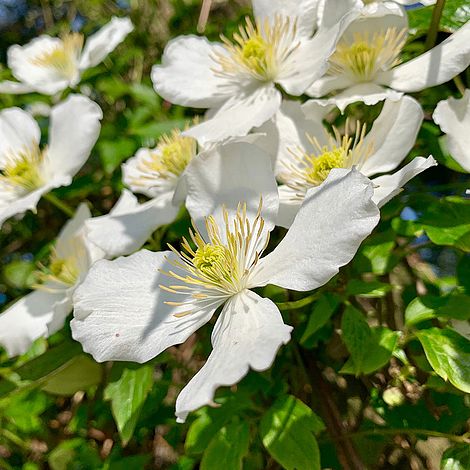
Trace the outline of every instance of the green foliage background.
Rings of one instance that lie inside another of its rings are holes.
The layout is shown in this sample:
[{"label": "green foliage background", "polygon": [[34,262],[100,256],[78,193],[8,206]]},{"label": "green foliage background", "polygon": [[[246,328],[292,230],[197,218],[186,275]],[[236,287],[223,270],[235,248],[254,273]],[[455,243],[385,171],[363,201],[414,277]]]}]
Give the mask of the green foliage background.
[{"label": "green foliage background", "polygon": [[[470,319],[470,201],[463,196],[470,180],[446,152],[439,129],[430,118],[436,103],[470,86],[468,70],[454,81],[416,94],[427,116],[411,156],[432,154],[441,164],[413,180],[404,192],[384,207],[380,225],[361,247],[353,262],[324,287],[308,296],[269,286],[262,293],[276,302],[288,323],[295,326],[293,340],[281,350],[272,368],[264,373],[250,372],[238,386],[217,391],[219,407],[199,409],[184,425],[176,424],[173,413],[176,395],[210,353],[210,324],[179,348],[173,348],[146,364],[96,364],[70,337],[68,326],[48,340],[38,340],[26,355],[12,360],[0,351],[0,468],[29,470],[169,468],[175,470],[247,469],[396,468],[461,470],[470,468],[470,342],[451,328],[451,321]],[[123,7],[109,0],[29,0],[27,15],[0,33],[2,63],[9,44],[24,43],[43,32],[56,36],[67,31],[75,18],[83,20],[83,32],[88,35],[115,15],[130,15],[136,30],[100,65],[86,73],[78,89],[99,103],[105,113],[101,135],[92,155],[71,186],[53,191],[73,209],[86,199],[96,216],[110,211],[122,188],[120,164],[142,146],[153,146],[161,134],[184,124],[195,112],[165,102],[154,93],[149,76],[167,41],[176,35],[196,33],[201,4],[200,0],[131,0]],[[47,259],[51,244],[67,217],[43,198],[36,214],[29,212],[21,219],[9,219],[0,231],[0,299],[5,306],[30,291],[37,264]],[[215,40],[221,32],[229,36],[241,18],[251,12],[248,1],[215,1],[204,33]],[[410,11],[411,37],[404,56],[411,57],[424,51],[433,7]],[[440,26],[439,41],[470,18],[466,0],[447,0]],[[186,234],[190,219],[184,212],[173,225],[158,230],[146,246],[155,251]],[[33,106],[51,99],[37,95],[1,96],[0,107]],[[370,124],[381,108],[351,105],[346,112]],[[345,117],[333,114],[331,121],[340,126]],[[47,118],[38,118],[47,139]],[[5,65],[0,78],[11,78]],[[282,230],[276,231],[273,244],[283,236]]]}]

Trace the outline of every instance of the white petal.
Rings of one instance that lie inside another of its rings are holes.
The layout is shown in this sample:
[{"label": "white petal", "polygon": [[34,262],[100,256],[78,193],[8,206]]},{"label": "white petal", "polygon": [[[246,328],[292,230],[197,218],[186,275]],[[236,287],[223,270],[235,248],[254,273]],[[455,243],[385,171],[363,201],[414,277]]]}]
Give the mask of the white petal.
[{"label": "white petal", "polygon": [[[401,2],[386,1],[380,2],[375,1],[365,5],[364,6],[361,11],[363,16],[372,17],[382,17],[388,15],[393,15],[398,16],[401,20],[400,25],[403,27],[407,27],[407,15],[405,10],[397,4]],[[416,3],[414,0],[410,3]]]},{"label": "white petal", "polygon": [[161,65],[155,65],[152,69],[151,78],[156,92],[165,99],[173,103],[185,106],[208,108],[220,105],[231,94],[230,87],[227,89],[228,84],[226,80],[216,75],[212,70],[219,65],[213,58],[215,53],[226,53],[221,44],[209,42],[206,38],[191,35],[176,38],[168,42],[164,51]]},{"label": "white petal", "polygon": [[36,59],[56,48],[62,44],[62,40],[58,38],[53,38],[45,34],[34,39],[29,43],[23,46],[15,45],[11,46],[8,50],[8,64],[12,72],[16,79],[28,86],[33,90],[44,94],[53,95],[65,89],[72,83],[78,81],[78,69],[76,77],[67,78],[60,74],[56,68],[44,66],[36,63]]},{"label": "white petal", "polygon": [[250,368],[259,371],[263,371],[271,367],[279,348],[290,340],[290,334],[292,327],[285,325],[278,309],[272,301],[266,298],[262,298],[250,291],[244,291],[233,297],[227,302],[216,323],[212,336],[213,350],[204,366],[191,380],[178,396],[176,404],[176,414],[179,422],[184,422],[189,412],[213,402],[214,393],[219,386],[230,386],[240,381],[248,372]]},{"label": "white petal", "polygon": [[94,34],[87,38],[86,43],[83,49],[80,61],[80,69],[83,70],[97,65],[121,43],[125,38],[134,28],[130,19],[126,17],[124,18],[113,17],[110,21]]},{"label": "white petal", "polygon": [[402,187],[415,176],[427,169],[438,164],[431,155],[429,158],[416,157],[408,164],[405,167],[391,175],[384,175],[373,179],[372,181],[375,186],[373,200],[380,208],[395,196],[402,191]]},{"label": "white petal", "polygon": [[6,80],[1,82],[0,83],[0,93],[9,94],[23,94],[31,92],[35,90],[30,86],[23,83]]},{"label": "white petal", "polygon": [[354,85],[354,83],[348,77],[344,75],[340,76],[324,75],[324,76],[315,81],[306,91],[306,94],[313,97],[322,97],[334,91],[344,89]]},{"label": "white petal", "polygon": [[398,66],[387,72],[380,74],[377,78],[377,82],[403,92],[415,92],[447,82],[467,68],[470,64],[470,22],[468,22],[443,42],[437,46],[418,57]]},{"label": "white petal", "polygon": [[47,325],[47,337],[61,330],[65,324],[65,322],[68,316],[72,311],[73,308],[72,299],[73,288],[70,288],[64,293],[62,298],[54,304],[53,309],[53,314],[50,320]]},{"label": "white petal", "polygon": [[98,137],[101,126],[102,112],[99,106],[88,98],[81,95],[70,95],[66,100],[53,107],[50,118],[49,145],[47,155],[47,171],[50,177],[59,176],[71,181],[71,179],[83,165],[87,159]]},{"label": "white petal", "polygon": [[303,201],[296,196],[298,192],[289,187],[285,185],[282,185],[278,187],[279,193],[279,209],[277,218],[276,225],[286,228],[289,228],[292,224],[301,206]]},{"label": "white petal", "polygon": [[385,100],[384,106],[380,115],[374,122],[372,128],[365,138],[364,144],[366,147],[370,144],[373,146],[374,152],[365,163],[361,166],[360,171],[367,176],[391,171],[397,167],[406,157],[415,144],[417,136],[423,120],[424,115],[420,105],[417,101],[408,96],[404,96],[398,101]]},{"label": "white petal", "polygon": [[322,100],[326,105],[334,104],[339,108],[342,113],[348,105],[357,102],[362,102],[367,105],[374,105],[381,101],[388,99],[392,101],[398,101],[403,95],[403,93],[382,87],[374,83],[362,83],[353,86],[330,98]]},{"label": "white petal", "polygon": [[371,232],[379,220],[379,212],[377,207],[371,200],[373,189],[370,180],[355,170],[350,171],[334,169],[322,185],[309,190],[303,203],[289,231],[273,252],[261,259],[253,276],[254,285],[274,284],[284,288],[302,291],[312,290],[324,284],[338,272],[340,267],[348,263],[354,256],[360,244]]},{"label": "white petal", "polygon": [[[179,207],[172,204],[172,192],[164,194],[143,204],[139,204],[136,198],[128,191],[124,190],[114,209],[109,214],[93,218],[87,221],[88,238],[105,252],[107,257],[111,258],[132,253],[140,248],[157,228],[172,222],[178,213]],[[126,208],[122,209],[125,202]]]},{"label": "white petal", "polygon": [[193,137],[198,140],[200,145],[205,146],[209,143],[219,142],[231,137],[246,136],[251,129],[260,126],[271,118],[279,108],[281,103],[281,93],[271,84],[261,86],[244,90],[240,90],[238,94],[229,99],[211,118],[200,124],[191,128],[182,134]]},{"label": "white petal", "polygon": [[176,258],[170,251],[154,253],[144,249],[130,256],[119,258],[113,261],[101,260],[93,265],[86,279],[76,290],[74,296],[74,318],[71,323],[73,338],[82,343],[84,351],[89,352],[97,361],[118,360],[145,362],[151,359],[170,346],[184,342],[190,335],[209,320],[218,305],[178,318],[173,315],[177,308],[165,304],[165,301],[184,300],[159,288],[160,284],[167,285],[171,284],[171,279],[160,272],[175,269],[167,262]]},{"label": "white petal", "polygon": [[65,258],[71,255],[71,246],[76,238],[82,234],[87,219],[91,218],[91,214],[88,206],[84,203],[80,204],[73,217],[73,218],[68,221],[61,230],[57,238],[55,245],[55,250],[59,258]]},{"label": "white petal", "polygon": [[0,343],[6,350],[9,356],[13,356],[25,353],[36,339],[48,336],[48,330],[47,325],[52,320],[54,307],[57,302],[61,302],[64,298],[64,294],[50,293],[39,291],[34,291],[17,301],[0,315]]},{"label": "white petal", "polygon": [[[345,30],[348,26],[358,15],[357,11],[353,10],[342,16],[337,14],[338,20],[328,25],[322,25],[312,39],[302,40],[283,65],[280,77],[276,80],[290,95],[301,95],[317,80],[321,78],[328,69],[328,59],[334,52],[338,41]],[[330,0],[333,4],[336,0]]]},{"label": "white petal", "polygon": [[277,186],[269,155],[255,145],[243,142],[234,142],[216,147],[212,150],[202,153],[189,164],[185,173],[187,192],[186,206],[194,221],[202,228],[204,224],[204,216],[213,215],[216,219],[220,228],[224,228],[222,205],[232,214],[236,212],[239,203],[246,203],[248,216],[252,221],[256,215],[261,197],[262,199],[262,215],[265,220],[265,230],[270,230],[274,227],[278,206],[278,199]]},{"label": "white petal", "polygon": [[35,150],[40,143],[40,130],[38,125],[32,116],[19,108],[15,107],[6,109],[0,112],[0,168],[2,168],[6,155],[14,155],[27,149]]},{"label": "white petal", "polygon": [[468,172],[470,172],[470,90],[466,89],[464,96],[460,99],[451,98],[439,102],[432,117],[446,135],[448,150],[453,158]]},{"label": "white petal", "polygon": [[318,6],[318,0],[253,0],[252,3],[255,18],[261,22],[267,19],[271,21],[278,15],[282,15],[289,18],[297,20],[297,27],[299,35],[305,37],[311,37],[313,33],[317,18],[316,14]]}]

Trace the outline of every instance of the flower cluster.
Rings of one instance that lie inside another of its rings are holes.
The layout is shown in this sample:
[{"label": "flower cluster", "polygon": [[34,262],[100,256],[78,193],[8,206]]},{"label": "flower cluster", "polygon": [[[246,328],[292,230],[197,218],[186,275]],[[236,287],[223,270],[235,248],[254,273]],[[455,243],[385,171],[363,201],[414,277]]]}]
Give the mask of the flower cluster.
[{"label": "flower cluster", "polygon": [[[408,34],[406,14],[400,2],[316,1],[279,1],[253,0],[253,19],[247,18],[234,34],[214,43],[193,34],[171,40],[150,76],[156,93],[173,104],[209,110],[205,118],[162,136],[154,148],[142,148],[122,166],[124,190],[111,212],[94,218],[83,204],[59,234],[46,266],[38,266],[36,289],[0,314],[0,343],[12,355],[24,353],[35,339],[59,331],[72,309],[71,334],[97,361],[148,361],[169,347],[186,341],[196,330],[216,317],[212,338],[213,351],[203,366],[182,391],[176,402],[176,418],[183,423],[189,413],[213,401],[217,387],[237,384],[250,370],[263,371],[271,366],[280,347],[291,340],[292,326],[286,324],[275,302],[260,295],[258,288],[271,284],[288,290],[309,292],[325,284],[353,259],[359,247],[379,222],[380,211],[413,177],[437,163],[432,156],[414,158],[402,165],[415,143],[424,118],[420,103],[407,94],[445,83],[470,64],[470,23],[463,27],[438,46],[402,64],[402,53]],[[25,46],[10,47],[7,62],[17,81],[0,82],[0,92],[56,94],[56,104],[50,109],[48,145],[41,147],[40,128],[30,113],[14,107],[0,112],[0,223],[35,206],[51,189],[68,185],[87,159],[100,133],[101,108],[89,98],[75,93],[60,101],[60,92],[78,85],[83,71],[100,63],[133,29],[129,20],[116,18],[85,41],[78,32],[59,38],[41,36]],[[432,115],[447,137],[449,150],[465,171],[470,171],[470,91],[460,100],[441,101]],[[164,251],[141,249],[156,228],[173,223],[184,206],[194,223],[187,236]],[[373,122],[348,119],[339,128],[329,126],[328,117],[359,101],[372,106],[383,101],[382,112]],[[279,226],[288,230],[276,245],[269,236]],[[141,203],[133,193],[149,198]]]}]

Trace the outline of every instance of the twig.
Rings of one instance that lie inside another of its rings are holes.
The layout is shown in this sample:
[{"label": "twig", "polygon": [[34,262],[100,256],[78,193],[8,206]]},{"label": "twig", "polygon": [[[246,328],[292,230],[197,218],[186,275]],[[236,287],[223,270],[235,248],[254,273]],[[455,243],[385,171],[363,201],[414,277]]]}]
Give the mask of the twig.
[{"label": "twig", "polygon": [[293,310],[301,308],[310,304],[318,300],[322,293],[318,292],[299,300],[286,302],[276,303],[276,304],[279,309],[284,311],[289,310]]},{"label": "twig", "polygon": [[207,23],[212,3],[212,0],[203,0],[203,2],[200,13],[199,20],[198,18],[197,31],[202,34],[205,30]]},{"label": "twig", "polygon": [[446,0],[438,0],[433,10],[430,28],[426,39],[425,46],[425,50],[429,50],[435,45],[439,28],[439,26],[443,11]]},{"label": "twig", "polygon": [[50,193],[43,195],[43,198],[50,202],[52,204],[59,209],[65,214],[70,217],[73,217],[75,212],[72,208],[58,198],[58,197],[51,193]]}]

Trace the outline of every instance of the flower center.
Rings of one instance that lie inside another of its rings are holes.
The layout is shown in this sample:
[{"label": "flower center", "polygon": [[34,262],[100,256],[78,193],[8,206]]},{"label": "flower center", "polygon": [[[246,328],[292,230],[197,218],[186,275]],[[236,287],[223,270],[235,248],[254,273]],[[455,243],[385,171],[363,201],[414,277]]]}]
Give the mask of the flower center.
[{"label": "flower center", "polygon": [[198,301],[213,303],[218,302],[250,287],[250,274],[257,263],[269,240],[269,234],[264,231],[264,220],[261,216],[261,201],[256,215],[253,221],[249,219],[246,212],[246,204],[240,204],[235,215],[231,219],[227,210],[223,208],[225,236],[224,237],[214,217],[210,216],[206,218],[205,224],[208,236],[207,241],[196,228],[190,231],[190,242],[184,237],[181,252],[170,246],[171,250],[178,255],[179,260],[173,263],[180,273],[172,271],[163,273],[181,283],[177,285],[159,286],[163,289],[174,294],[190,295],[190,299],[183,302],[167,302],[167,304],[184,307],[176,316],[181,316],[192,313],[193,309],[188,307]]},{"label": "flower center", "polygon": [[[79,271],[77,259],[74,255],[66,258],[59,258],[54,249],[51,255],[49,264],[47,267],[40,265],[40,269],[36,272],[38,283],[34,285],[35,289],[47,291],[48,292],[55,291],[58,284],[60,289],[60,287],[71,287],[77,282],[80,273]],[[51,286],[53,283],[56,287]]]},{"label": "flower center", "polygon": [[0,184],[4,187],[17,194],[26,194],[42,186],[44,182],[42,174],[42,166],[44,159],[44,152],[41,152],[37,144],[27,148],[27,147],[16,154],[6,155],[6,161],[0,171]]},{"label": "flower center", "polygon": [[55,69],[58,74],[63,77],[68,79],[72,79],[76,76],[78,69],[78,64],[83,46],[84,39],[82,34],[77,33],[71,33],[64,36],[60,43],[51,50],[46,52],[35,58],[31,59],[31,62],[36,65]]},{"label": "flower center", "polygon": [[[300,193],[302,198],[306,191],[311,187],[319,186],[328,176],[333,168],[351,168],[355,166],[360,168],[373,152],[373,143],[365,144],[364,140],[367,127],[357,122],[355,134],[351,136],[348,132],[342,136],[338,129],[333,127],[333,135],[327,134],[327,144],[323,145],[314,137],[307,135],[309,141],[314,148],[313,152],[309,153],[300,148],[289,150],[294,159],[284,163],[286,170],[280,175],[280,179],[287,185]],[[347,130],[349,126],[348,120],[345,125]]]},{"label": "flower center", "polygon": [[387,30],[370,34],[369,32],[359,33],[354,33],[352,43],[346,39],[342,39],[338,45],[336,50],[330,59],[330,67],[328,73],[331,75],[341,75],[346,74],[357,81],[364,82],[372,80],[378,72],[389,70],[400,62],[399,57],[406,41],[406,29],[398,30],[395,28],[388,28]]},{"label": "flower center", "polygon": [[258,22],[254,25],[250,19],[246,17],[246,24],[239,27],[239,31],[233,35],[233,42],[222,35],[221,39],[225,47],[225,52],[216,52],[213,58],[222,68],[213,70],[216,74],[234,79],[244,76],[250,77],[263,82],[274,80],[278,75],[283,64],[294,50],[298,47],[296,22],[288,18],[277,15],[272,23],[267,19],[263,22]]}]

